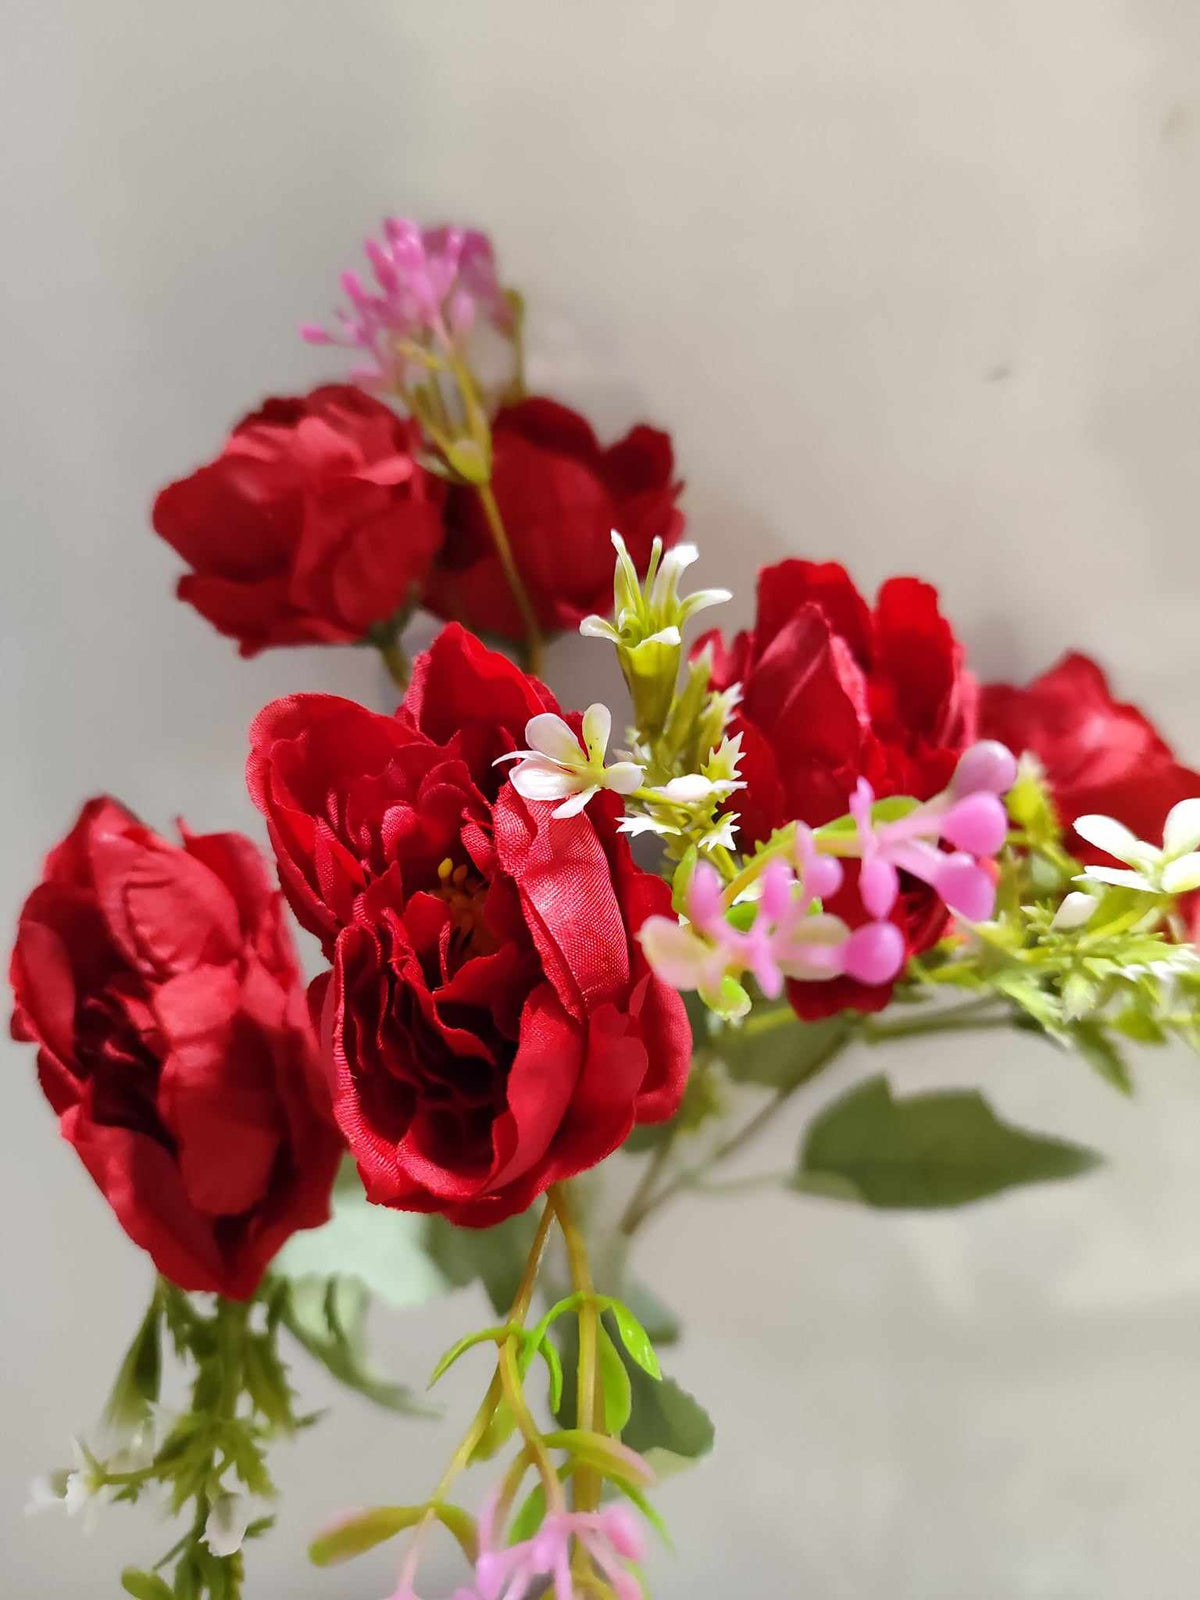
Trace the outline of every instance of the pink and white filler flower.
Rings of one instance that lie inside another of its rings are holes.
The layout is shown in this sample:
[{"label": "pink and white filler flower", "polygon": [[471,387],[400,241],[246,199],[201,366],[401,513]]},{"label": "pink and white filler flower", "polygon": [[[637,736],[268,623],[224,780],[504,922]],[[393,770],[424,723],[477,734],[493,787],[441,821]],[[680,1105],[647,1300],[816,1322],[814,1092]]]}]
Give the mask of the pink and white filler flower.
[{"label": "pink and white filler flower", "polygon": [[481,231],[448,226],[424,230],[411,220],[391,217],[384,220],[382,240],[368,239],[364,247],[375,277],[375,289],[366,288],[356,271],[344,271],[341,281],[351,309],[337,311],[337,332],[310,323],[303,326],[300,333],[310,343],[345,347],[369,355],[372,365],[351,375],[372,388],[402,388],[409,357],[405,345],[448,347],[465,339],[481,316],[506,335],[513,329],[513,309],[499,285],[491,240]]}]

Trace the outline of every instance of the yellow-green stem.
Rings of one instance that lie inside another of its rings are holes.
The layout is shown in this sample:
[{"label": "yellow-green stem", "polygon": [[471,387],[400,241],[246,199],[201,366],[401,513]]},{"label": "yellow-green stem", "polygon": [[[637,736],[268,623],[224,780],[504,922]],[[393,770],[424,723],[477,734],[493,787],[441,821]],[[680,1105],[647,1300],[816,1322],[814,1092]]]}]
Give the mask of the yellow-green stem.
[{"label": "yellow-green stem", "polygon": [[542,671],[543,641],[535,611],[517,565],[496,499],[489,481],[475,486],[506,581],[521,618],[525,634],[525,651],[528,670],[536,676],[540,676]]},{"label": "yellow-green stem", "polygon": [[[505,1351],[514,1342],[506,1339],[500,1349],[496,1371],[472,1422],[463,1436],[428,1502],[428,1506],[414,1533],[404,1571],[410,1582],[415,1573],[417,1552],[435,1518],[437,1505],[443,1501],[452,1483],[468,1465],[491,1423],[502,1398],[507,1397],[503,1372]],[[515,1329],[522,1327],[528,1312],[549,1233],[557,1214],[554,1204],[547,1200],[522,1275],[505,1323]]]},{"label": "yellow-green stem", "polygon": [[[549,1191],[566,1247],[572,1287],[581,1296],[578,1315],[579,1347],[577,1383],[577,1425],[580,1430],[606,1432],[602,1408],[597,1405],[599,1317],[595,1302],[595,1293],[585,1240],[574,1214],[572,1203],[565,1185],[556,1185]],[[573,1478],[573,1503],[576,1511],[593,1511],[599,1506],[602,1488],[602,1476],[594,1469],[580,1465]],[[573,1569],[578,1579],[586,1583],[591,1578],[591,1560],[585,1548],[577,1542],[573,1559]]]},{"label": "yellow-green stem", "polygon": [[380,655],[391,678],[402,694],[407,690],[410,679],[410,662],[399,637],[379,646]]}]

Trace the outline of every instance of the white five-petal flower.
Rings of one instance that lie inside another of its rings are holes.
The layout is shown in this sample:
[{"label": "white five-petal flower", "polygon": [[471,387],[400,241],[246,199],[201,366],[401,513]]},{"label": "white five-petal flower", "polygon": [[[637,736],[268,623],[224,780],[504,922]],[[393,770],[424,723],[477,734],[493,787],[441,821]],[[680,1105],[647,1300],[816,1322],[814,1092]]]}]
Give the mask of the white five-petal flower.
[{"label": "white five-petal flower", "polygon": [[642,783],[645,769],[637,763],[625,760],[604,764],[611,727],[611,714],[607,707],[597,702],[589,707],[582,718],[583,744],[562,717],[547,711],[529,720],[525,732],[529,747],[500,757],[498,763],[515,759],[518,764],[511,773],[512,784],[523,798],[542,801],[560,800],[552,815],[561,819],[579,814],[599,790],[607,788],[623,795],[632,794]]},{"label": "white five-petal flower", "polygon": [[1200,888],[1200,797],[1180,801],[1169,812],[1164,825],[1163,845],[1159,848],[1140,840],[1124,825],[1112,818],[1090,813],[1075,820],[1074,828],[1088,843],[1127,864],[1124,869],[1089,865],[1081,877],[1106,884],[1153,893],[1182,894]]}]

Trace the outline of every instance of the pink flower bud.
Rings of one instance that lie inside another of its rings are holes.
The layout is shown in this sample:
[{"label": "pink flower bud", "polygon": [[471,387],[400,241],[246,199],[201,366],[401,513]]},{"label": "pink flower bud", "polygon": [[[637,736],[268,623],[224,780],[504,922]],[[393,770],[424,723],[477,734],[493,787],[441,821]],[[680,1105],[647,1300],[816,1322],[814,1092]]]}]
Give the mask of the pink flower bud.
[{"label": "pink flower bud", "polygon": [[847,975],[863,983],[873,985],[887,983],[901,970],[905,956],[905,940],[899,929],[891,922],[875,922],[863,926],[854,931],[847,940],[842,953],[842,964]]},{"label": "pink flower bud", "polygon": [[954,854],[943,858],[938,867],[933,883],[934,889],[950,910],[972,922],[984,921],[991,917],[995,901],[995,885],[989,873],[967,854]]},{"label": "pink flower bud", "polygon": [[995,793],[980,789],[955,802],[939,821],[940,836],[956,848],[976,856],[992,856],[1003,846],[1008,830],[1008,818],[1004,805]]},{"label": "pink flower bud", "polygon": [[1003,744],[994,740],[982,740],[968,748],[959,760],[949,787],[951,795],[959,797],[981,791],[988,791],[996,795],[1004,794],[1012,787],[1017,775],[1017,762],[1011,751]]}]

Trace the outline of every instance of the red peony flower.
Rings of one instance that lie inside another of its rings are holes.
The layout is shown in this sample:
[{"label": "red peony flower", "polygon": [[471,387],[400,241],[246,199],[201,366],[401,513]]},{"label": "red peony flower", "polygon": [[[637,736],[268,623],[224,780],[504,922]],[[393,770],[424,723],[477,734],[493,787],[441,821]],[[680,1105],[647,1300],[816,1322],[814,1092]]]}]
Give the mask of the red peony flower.
[{"label": "red peony flower", "polygon": [[997,683],[983,687],[980,710],[982,735],[1003,740],[1015,753],[1031,752],[1040,762],[1073,853],[1095,865],[1111,861],[1069,828],[1075,818],[1092,812],[1113,816],[1145,841],[1160,842],[1166,814],[1176,802],[1200,794],[1200,774],[1181,765],[1158,731],[1136,707],[1114,701],[1105,675],[1096,663],[1080,653],[1069,653],[1025,689]]},{"label": "red peony flower", "polygon": [[342,1144],[330,1116],[295,956],[264,861],[251,842],[238,834],[183,835],[182,847],[169,844],[109,797],[89,800],[69,836],[47,857],[43,879],[23,907],[11,965],[14,1037],[37,1043],[39,1080],[72,1144],[130,1237],[149,1252],[158,1270],[181,1287],[245,1298],[253,1293],[271,1259],[293,1231],[325,1222]]},{"label": "red peony flower", "polygon": [[[613,569],[612,529],[621,532],[639,572],[645,571],[654,537],[672,546],[682,532],[683,518],[675,504],[682,484],[673,481],[674,463],[670,435],[641,424],[604,450],[585,418],[546,398],[531,398],[501,410],[492,423],[493,459],[492,487],[518,567],[543,631],[574,630],[586,614],[610,611]],[[476,489],[464,487],[450,490],[446,507],[446,538],[430,580],[427,604],[436,614],[490,634],[519,639],[525,631],[495,551]]]},{"label": "red peony flower", "polygon": [[419,431],[379,402],[350,386],[326,386],[300,399],[272,399],[237,425],[217,460],[160,491],[153,509],[153,527],[194,569],[179,581],[178,593],[249,655],[274,645],[357,642],[417,597],[441,538],[441,486],[415,462]]},{"label": "red peony flower", "polygon": [[[846,813],[858,777],[866,777],[880,798],[900,793],[928,799],[945,787],[963,750],[975,739],[976,684],[964,667],[962,650],[939,610],[935,589],[911,577],[892,578],[883,585],[872,609],[839,564],[788,560],[759,572],[756,624],[725,648],[718,633],[707,635],[694,647],[713,649],[715,687],[743,684],[736,725],[743,735],[741,774],[748,786],[732,798],[744,846],[767,839],[775,828],[797,818],[815,827]],[[866,1011],[880,1010],[890,999],[890,985],[867,987],[843,977],[830,982],[789,985],[790,1000],[801,1017],[822,1017],[850,1007]],[[946,909],[927,887],[910,882],[893,914],[911,954],[926,949],[939,937],[946,923]],[[863,921],[853,869],[827,908],[855,927]]]},{"label": "red peony flower", "polygon": [[545,687],[453,625],[418,660],[404,705],[390,718],[336,697],[303,694],[269,704],[254,723],[247,782],[267,820],[284,888],[301,922],[321,938],[334,970],[313,985],[333,1074],[334,1108],[372,1200],[482,1227],[522,1210],[550,1184],[594,1165],[623,1141],[635,1123],[664,1120],[679,1104],[690,1054],[690,1033],[680,997],[651,974],[635,935],[645,918],[670,904],[666,884],[635,866],[617,827],[620,802],[601,794],[577,817],[555,820],[550,804],[522,800],[495,759],[521,746],[528,719],[557,705]]}]

